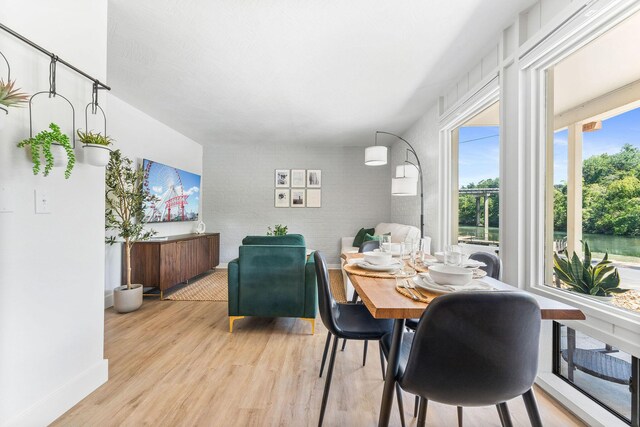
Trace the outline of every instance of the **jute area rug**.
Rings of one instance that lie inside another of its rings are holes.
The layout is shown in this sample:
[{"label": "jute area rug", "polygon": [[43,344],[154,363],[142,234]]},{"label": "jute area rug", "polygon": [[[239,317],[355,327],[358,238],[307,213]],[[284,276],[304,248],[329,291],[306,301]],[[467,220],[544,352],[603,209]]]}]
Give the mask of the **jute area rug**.
[{"label": "jute area rug", "polygon": [[[219,269],[198,279],[192,283],[168,295],[165,299],[176,301],[228,301],[228,287],[227,283],[228,277],[226,269]],[[329,273],[333,296],[339,302],[345,302],[346,300],[341,270],[329,270]]]}]

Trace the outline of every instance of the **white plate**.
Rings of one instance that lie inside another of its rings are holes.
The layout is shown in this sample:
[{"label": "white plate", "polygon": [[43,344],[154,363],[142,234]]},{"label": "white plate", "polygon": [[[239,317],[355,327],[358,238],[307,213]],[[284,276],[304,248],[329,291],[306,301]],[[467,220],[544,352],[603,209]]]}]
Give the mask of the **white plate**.
[{"label": "white plate", "polygon": [[354,264],[364,269],[374,271],[379,271],[383,272],[394,271],[399,269],[403,266],[402,262],[398,260],[394,260],[391,264],[385,265],[376,265],[363,261],[355,262]]},{"label": "white plate", "polygon": [[[463,267],[468,268],[475,268],[484,267],[487,265],[484,263],[479,261],[473,260],[468,260],[463,266]],[[424,261],[424,265],[429,266],[438,265],[442,265],[443,263],[439,261],[429,259],[431,260],[426,260]]]},{"label": "white plate", "polygon": [[494,289],[493,287],[479,280],[472,280],[469,284],[462,286],[439,285],[433,281],[427,273],[421,273],[412,279],[416,286],[435,293],[444,294],[461,291],[489,291]]}]

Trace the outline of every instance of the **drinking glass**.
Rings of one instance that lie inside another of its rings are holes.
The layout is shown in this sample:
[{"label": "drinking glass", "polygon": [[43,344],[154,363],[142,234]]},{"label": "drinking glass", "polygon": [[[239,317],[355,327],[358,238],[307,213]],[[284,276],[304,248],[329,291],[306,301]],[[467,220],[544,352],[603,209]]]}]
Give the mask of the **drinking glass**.
[{"label": "drinking glass", "polygon": [[389,235],[383,235],[381,236],[380,237],[380,250],[383,252],[391,252],[391,236]]},{"label": "drinking glass", "polygon": [[412,265],[415,266],[417,253],[419,242],[416,240],[409,239],[407,243],[408,243],[410,249],[410,253],[411,261]]},{"label": "drinking glass", "polygon": [[445,248],[445,261],[444,259],[446,265],[460,266],[462,261],[462,251],[459,245],[450,245]]},{"label": "drinking glass", "polygon": [[426,255],[430,255],[430,248],[431,238],[427,237],[428,238],[421,238],[420,241],[420,245],[421,261],[424,263],[426,256]]}]

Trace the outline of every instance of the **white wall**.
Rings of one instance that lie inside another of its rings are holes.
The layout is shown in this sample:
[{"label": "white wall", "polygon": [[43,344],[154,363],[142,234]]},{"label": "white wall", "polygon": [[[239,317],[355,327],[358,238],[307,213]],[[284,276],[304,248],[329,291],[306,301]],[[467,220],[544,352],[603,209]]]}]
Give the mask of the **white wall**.
[{"label": "white wall", "polygon": [[[265,235],[268,227],[277,224],[287,225],[290,233],[299,233],[305,236],[307,247],[323,251],[329,264],[339,264],[340,237],[354,236],[361,227],[374,227],[377,223],[390,221],[390,191],[389,166],[370,167],[364,165],[364,147],[293,146],[289,145],[266,144],[258,147],[238,145],[234,146],[220,145],[205,148],[204,166],[205,170],[204,184],[207,194],[204,204],[204,219],[208,231],[221,232],[221,262],[225,263],[236,257],[242,239],[248,235]],[[274,169],[322,169],[322,208],[274,208]]]},{"label": "white wall", "polygon": [[[83,164],[81,149],[76,149],[78,161],[70,179],[65,181],[62,169],[55,169],[49,177],[33,176],[31,160],[15,144],[29,135],[28,109],[12,109],[5,127],[0,133],[0,186],[6,187],[12,213],[0,213],[0,425],[47,425],[107,379],[107,360],[103,359],[104,201],[104,169]],[[76,1],[72,0],[32,0],[16,2],[2,0],[0,6],[2,23],[32,39],[75,65],[103,81],[106,74],[106,32],[107,0]],[[0,31],[0,47],[11,63],[12,76],[23,90],[30,93],[48,89],[49,58]],[[78,113],[90,100],[91,82],[59,65],[58,70],[58,91],[70,99]],[[67,131],[71,130],[71,113],[46,96],[39,98],[37,131],[56,120]],[[34,189],[47,191],[52,213],[36,215],[34,211]],[[0,75],[6,78],[5,64],[0,63]]]},{"label": "white wall", "polygon": [[[202,175],[203,167],[203,149],[201,145],[170,128],[116,97],[110,94],[108,101],[109,112],[108,121],[108,133],[116,141],[115,148],[119,148],[125,155],[141,164],[144,158],[162,163],[197,174]],[[121,244],[111,246],[107,245],[106,252],[105,297],[105,306],[112,306],[112,292],[113,288],[121,285]],[[154,223],[147,227],[158,231],[157,236],[184,234],[192,232],[198,222]],[[201,201],[203,197],[202,191],[199,196]],[[115,95],[118,89],[114,88]],[[202,202],[200,208],[202,213]]]}]

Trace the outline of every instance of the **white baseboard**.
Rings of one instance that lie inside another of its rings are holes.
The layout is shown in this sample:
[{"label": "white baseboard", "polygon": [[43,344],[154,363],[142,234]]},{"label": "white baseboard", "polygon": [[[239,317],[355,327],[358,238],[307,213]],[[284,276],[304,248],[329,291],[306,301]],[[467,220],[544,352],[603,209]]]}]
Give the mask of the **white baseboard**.
[{"label": "white baseboard", "polygon": [[107,291],[109,292],[105,292],[104,301],[104,308],[105,310],[113,306],[113,291]]},{"label": "white baseboard", "polygon": [[36,403],[1,426],[5,427],[42,426],[50,424],[108,380],[108,359],[103,359],[98,362]]}]

